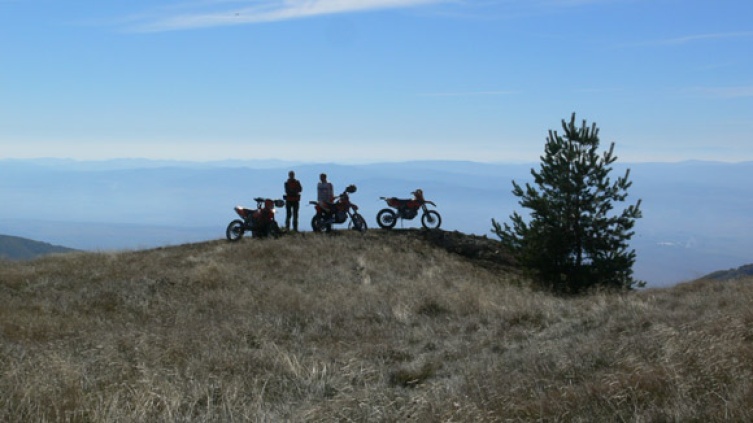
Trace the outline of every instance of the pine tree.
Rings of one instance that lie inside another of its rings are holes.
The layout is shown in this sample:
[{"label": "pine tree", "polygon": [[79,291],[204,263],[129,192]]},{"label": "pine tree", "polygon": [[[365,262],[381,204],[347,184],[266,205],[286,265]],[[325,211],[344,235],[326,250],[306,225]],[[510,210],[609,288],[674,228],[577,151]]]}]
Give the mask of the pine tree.
[{"label": "pine tree", "polygon": [[562,119],[563,137],[550,129],[539,171],[531,169],[535,187],[527,182],[524,188],[513,180],[513,192],[522,207],[530,209],[530,223],[515,211],[510,217],[512,226],[492,219],[493,230],[524,266],[537,271],[540,280],[558,292],[576,293],[595,286],[630,288],[637,284],[632,275],[632,267],[635,261],[635,250],[628,250],[628,242],[634,234],[632,230],[636,219],[641,217],[640,200],[620,212],[614,212],[614,203],[626,201],[628,188],[633,184],[629,180],[630,169],[612,183],[609,175],[617,158],[614,154],[614,142],[604,154],[598,153],[599,141],[597,124],[588,127],[584,119],[581,127],[576,127],[574,112],[569,123]]}]

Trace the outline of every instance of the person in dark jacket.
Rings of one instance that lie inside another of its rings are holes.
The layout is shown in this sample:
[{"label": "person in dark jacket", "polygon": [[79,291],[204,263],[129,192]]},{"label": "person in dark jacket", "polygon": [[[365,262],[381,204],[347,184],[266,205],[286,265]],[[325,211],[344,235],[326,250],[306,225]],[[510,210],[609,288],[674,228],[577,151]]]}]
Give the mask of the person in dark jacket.
[{"label": "person in dark jacket", "polygon": [[289,171],[289,178],[284,182],[285,194],[286,215],[285,226],[286,230],[290,230],[291,217],[293,224],[293,230],[297,232],[298,230],[298,220],[302,187],[299,181],[295,177],[295,171]]}]

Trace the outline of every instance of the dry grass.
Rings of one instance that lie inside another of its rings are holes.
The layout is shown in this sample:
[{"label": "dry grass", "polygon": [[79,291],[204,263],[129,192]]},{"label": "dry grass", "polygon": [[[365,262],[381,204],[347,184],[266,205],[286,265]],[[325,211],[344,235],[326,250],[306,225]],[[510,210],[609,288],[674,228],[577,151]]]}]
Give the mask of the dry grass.
[{"label": "dry grass", "polygon": [[64,255],[23,263],[0,262],[0,421],[429,421],[753,421],[753,285],[748,280],[725,283],[696,282],[669,289],[618,295],[602,293],[576,298],[562,298],[531,290],[514,274],[479,266],[413,237],[339,233],[330,236],[309,234],[267,241],[215,242],[146,251]]}]

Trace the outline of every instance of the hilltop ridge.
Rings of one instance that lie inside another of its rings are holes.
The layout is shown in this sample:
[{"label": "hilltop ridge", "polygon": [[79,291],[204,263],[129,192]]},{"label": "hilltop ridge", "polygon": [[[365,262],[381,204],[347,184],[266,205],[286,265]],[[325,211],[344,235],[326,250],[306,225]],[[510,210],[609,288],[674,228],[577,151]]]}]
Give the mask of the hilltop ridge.
[{"label": "hilltop ridge", "polygon": [[747,264],[736,268],[724,270],[719,270],[711,273],[703,277],[702,279],[707,279],[711,280],[724,281],[749,278],[753,277],[753,264]]},{"label": "hilltop ridge", "polygon": [[392,229],[387,231],[371,231],[381,236],[399,236],[420,239],[430,244],[473,261],[476,265],[502,269],[506,271],[516,271],[517,264],[513,256],[505,250],[499,241],[487,237],[464,233],[457,231],[411,229]]},{"label": "hilltop ridge", "polygon": [[74,249],[33,240],[21,237],[0,234],[0,258],[15,260],[23,260],[32,259],[49,254],[64,253],[76,251]]}]

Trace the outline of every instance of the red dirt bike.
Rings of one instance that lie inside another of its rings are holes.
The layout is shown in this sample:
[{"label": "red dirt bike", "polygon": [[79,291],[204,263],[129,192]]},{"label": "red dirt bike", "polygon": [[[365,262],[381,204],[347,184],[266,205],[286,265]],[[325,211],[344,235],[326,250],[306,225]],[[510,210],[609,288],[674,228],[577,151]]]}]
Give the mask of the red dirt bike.
[{"label": "red dirt bike", "polygon": [[437,207],[435,203],[424,199],[422,190],[418,189],[412,193],[413,198],[409,199],[401,199],[394,197],[380,197],[380,199],[385,200],[389,207],[396,209],[396,211],[386,208],[379,211],[377,215],[377,222],[380,227],[384,229],[391,229],[396,225],[397,219],[411,220],[417,216],[420,208],[422,211],[421,222],[423,227],[427,229],[438,229],[441,225],[441,216],[437,211],[428,209],[427,204]]},{"label": "red dirt bike", "polygon": [[258,203],[256,209],[252,209],[239,206],[234,207],[235,212],[243,219],[237,219],[230,222],[226,230],[226,236],[229,241],[238,241],[243,237],[245,232],[251,232],[252,237],[266,237],[270,236],[277,237],[282,233],[275,219],[276,207],[284,207],[284,201],[268,199],[258,197],[253,199]]},{"label": "red dirt bike", "polygon": [[357,230],[363,232],[367,230],[367,224],[363,216],[358,213],[358,206],[350,202],[349,195],[356,192],[356,185],[349,185],[344,192],[337,197],[334,202],[323,205],[316,201],[311,201],[308,203],[316,206],[316,214],[313,216],[311,224],[314,232],[331,231],[332,224],[341,224],[346,222],[349,217],[348,228]]}]

